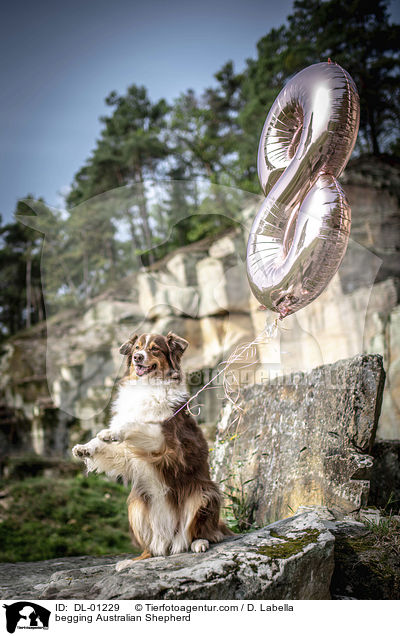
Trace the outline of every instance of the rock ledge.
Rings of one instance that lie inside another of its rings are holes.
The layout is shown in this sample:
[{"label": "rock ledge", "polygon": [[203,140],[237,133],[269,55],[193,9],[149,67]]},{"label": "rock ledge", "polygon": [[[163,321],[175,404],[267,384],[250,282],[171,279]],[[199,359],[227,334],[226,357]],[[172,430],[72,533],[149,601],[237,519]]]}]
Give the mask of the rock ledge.
[{"label": "rock ledge", "polygon": [[133,567],[117,574],[115,564],[120,558],[100,558],[82,562],[77,558],[20,564],[4,564],[0,566],[1,577],[9,583],[0,587],[1,598],[58,599],[233,599],[330,599],[329,587],[334,567],[333,553],[334,536],[326,527],[325,523],[315,511],[306,511],[259,530],[227,539],[223,543],[213,546],[207,553],[197,554],[187,553],[166,557],[157,557],[136,563]]}]

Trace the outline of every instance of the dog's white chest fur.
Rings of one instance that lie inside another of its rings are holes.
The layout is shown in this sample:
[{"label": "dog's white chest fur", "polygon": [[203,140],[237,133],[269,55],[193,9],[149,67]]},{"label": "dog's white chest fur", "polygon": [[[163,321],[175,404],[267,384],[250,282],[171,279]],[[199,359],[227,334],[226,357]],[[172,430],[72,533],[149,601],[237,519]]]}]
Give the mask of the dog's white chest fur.
[{"label": "dog's white chest fur", "polygon": [[118,395],[114,405],[114,414],[110,423],[111,430],[119,430],[134,425],[156,423],[160,423],[172,416],[177,405],[185,402],[188,397],[186,386],[182,383],[165,382],[158,384],[148,383],[141,381],[128,381],[120,387]]}]

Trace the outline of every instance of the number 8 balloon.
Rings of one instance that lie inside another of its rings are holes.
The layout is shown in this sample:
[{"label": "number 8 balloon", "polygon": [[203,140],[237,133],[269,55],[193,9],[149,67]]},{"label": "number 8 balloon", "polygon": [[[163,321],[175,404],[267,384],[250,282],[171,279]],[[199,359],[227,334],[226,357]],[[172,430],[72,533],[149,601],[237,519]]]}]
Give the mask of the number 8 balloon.
[{"label": "number 8 balloon", "polygon": [[343,191],[337,180],[349,160],[357,137],[359,122],[359,99],[354,82],[345,70],[330,61],[309,66],[292,78],[277,97],[266,119],[259,143],[258,160],[258,176],[266,197],[253,223],[249,236],[247,252],[247,269],[250,286],[254,295],[262,305],[279,313],[281,319],[299,310],[314,300],[325,288],[337,270],[346,251],[351,225],[351,211]]}]

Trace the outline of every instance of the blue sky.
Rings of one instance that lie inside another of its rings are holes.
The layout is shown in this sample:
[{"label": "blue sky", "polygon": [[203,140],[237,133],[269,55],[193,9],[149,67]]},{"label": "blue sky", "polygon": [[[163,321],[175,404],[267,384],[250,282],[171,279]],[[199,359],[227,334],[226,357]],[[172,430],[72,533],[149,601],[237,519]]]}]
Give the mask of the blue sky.
[{"label": "blue sky", "polygon": [[[108,112],[103,99],[112,89],[122,93],[132,83],[145,84],[152,99],[164,97],[171,101],[187,88],[201,90],[213,83],[213,75],[227,60],[232,59],[237,69],[243,68],[246,58],[255,56],[256,42],[273,27],[283,24],[292,7],[292,0],[203,1],[192,3],[181,0],[137,2],[125,0],[88,0],[61,2],[17,0],[2,6],[0,34],[0,149],[0,213],[4,219],[11,216],[17,200],[31,193],[36,197],[43,196],[50,205],[60,205],[60,192],[70,184],[76,171],[81,167],[93,148],[101,127],[99,116]],[[399,20],[399,2],[392,2],[392,16]]]}]

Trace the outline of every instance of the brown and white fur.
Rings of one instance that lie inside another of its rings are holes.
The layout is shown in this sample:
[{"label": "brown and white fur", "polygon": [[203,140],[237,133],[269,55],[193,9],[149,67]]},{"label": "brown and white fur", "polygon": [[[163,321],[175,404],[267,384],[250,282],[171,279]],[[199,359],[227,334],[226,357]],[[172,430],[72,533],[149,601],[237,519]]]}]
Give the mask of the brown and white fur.
[{"label": "brown and white fur", "polygon": [[[166,337],[156,334],[133,335],[119,350],[127,358],[127,372],[120,385],[110,425],[87,444],[75,446],[72,451],[75,457],[84,459],[89,471],[103,472],[114,477],[121,476],[132,484],[132,489],[128,501],[128,516],[134,543],[144,551],[138,559],[159,555],[176,554],[190,549],[195,552],[207,551],[210,543],[220,542],[224,536],[232,533],[220,519],[221,494],[218,487],[210,478],[208,462],[208,448],[204,435],[185,405],[189,396],[182,374],[180,360],[188,345],[187,341],[170,332]],[[136,558],[117,563],[117,571],[130,566]]]}]

